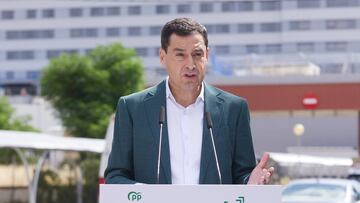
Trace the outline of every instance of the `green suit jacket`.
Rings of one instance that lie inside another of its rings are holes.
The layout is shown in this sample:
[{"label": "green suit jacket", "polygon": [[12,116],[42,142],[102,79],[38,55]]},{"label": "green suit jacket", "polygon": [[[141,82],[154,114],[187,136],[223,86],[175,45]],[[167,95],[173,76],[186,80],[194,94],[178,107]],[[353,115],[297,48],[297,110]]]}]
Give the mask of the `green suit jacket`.
[{"label": "green suit jacket", "polygon": [[[159,115],[161,106],[166,107],[166,81],[164,80],[158,85],[145,90],[119,99],[115,120],[114,134],[111,154],[110,154],[107,168],[105,172],[105,182],[108,184],[129,184],[138,182],[151,184],[156,183],[157,173],[157,162],[160,126],[159,125]],[[250,118],[247,104],[245,100],[241,98],[213,87],[205,83],[204,90],[205,103],[204,104],[205,112],[210,112],[213,122],[213,129],[214,139],[217,150],[222,179],[223,184],[246,184],[250,174],[256,163],[253,147],[250,127],[249,122]],[[219,181],[215,159],[210,136],[204,118],[199,184],[218,184]],[[169,145],[167,125],[165,120],[163,131],[162,152],[161,158],[160,179],[160,184],[171,184],[171,170]]]}]

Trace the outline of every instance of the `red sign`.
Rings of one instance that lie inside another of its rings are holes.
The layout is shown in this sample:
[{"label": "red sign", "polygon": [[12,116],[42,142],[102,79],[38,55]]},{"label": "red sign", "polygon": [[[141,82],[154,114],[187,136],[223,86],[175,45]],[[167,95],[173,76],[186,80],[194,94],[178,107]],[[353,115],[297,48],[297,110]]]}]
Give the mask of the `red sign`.
[{"label": "red sign", "polygon": [[304,105],[305,109],[315,109],[318,105],[319,101],[317,96],[316,95],[311,93],[312,94],[305,94],[302,100],[302,104]]}]

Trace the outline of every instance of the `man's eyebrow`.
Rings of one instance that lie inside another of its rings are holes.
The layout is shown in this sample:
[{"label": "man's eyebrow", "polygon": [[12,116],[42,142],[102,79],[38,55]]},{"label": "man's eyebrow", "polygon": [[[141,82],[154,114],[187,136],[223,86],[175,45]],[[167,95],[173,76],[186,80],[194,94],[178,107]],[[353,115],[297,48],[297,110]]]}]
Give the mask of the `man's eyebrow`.
[{"label": "man's eyebrow", "polygon": [[173,51],[179,51],[184,52],[186,50],[179,48],[174,48]]},{"label": "man's eyebrow", "polygon": [[194,49],[193,52],[204,52],[204,50],[200,47],[198,47]]}]

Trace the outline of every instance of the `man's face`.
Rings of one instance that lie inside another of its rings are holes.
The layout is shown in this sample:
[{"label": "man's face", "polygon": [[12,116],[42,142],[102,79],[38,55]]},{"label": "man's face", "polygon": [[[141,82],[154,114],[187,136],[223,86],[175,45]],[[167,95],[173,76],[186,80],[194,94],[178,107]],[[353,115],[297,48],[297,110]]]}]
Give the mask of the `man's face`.
[{"label": "man's face", "polygon": [[169,82],[171,87],[176,89],[180,89],[186,91],[197,91],[203,80],[206,72],[206,67],[208,59],[208,50],[205,45],[202,35],[198,33],[196,33],[186,36],[181,36],[174,34],[170,35],[169,45],[166,52],[162,48],[160,51],[160,60],[167,70],[169,77]]}]

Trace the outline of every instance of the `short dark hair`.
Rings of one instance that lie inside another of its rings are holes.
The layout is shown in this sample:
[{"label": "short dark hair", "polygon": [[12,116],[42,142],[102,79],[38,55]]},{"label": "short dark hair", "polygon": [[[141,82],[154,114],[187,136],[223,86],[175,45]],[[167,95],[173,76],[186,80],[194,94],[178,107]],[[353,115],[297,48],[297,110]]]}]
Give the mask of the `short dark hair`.
[{"label": "short dark hair", "polygon": [[205,26],[190,18],[177,18],[175,19],[170,21],[166,23],[163,27],[161,31],[161,47],[166,53],[170,42],[170,37],[174,32],[176,35],[183,36],[187,36],[192,34],[197,33],[201,34],[204,40],[204,42],[206,46],[207,49],[208,45],[208,41],[207,32]]}]

